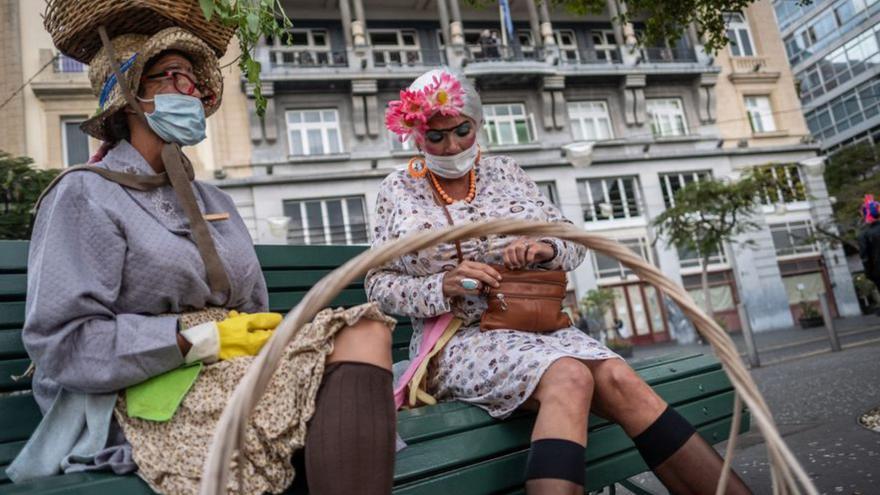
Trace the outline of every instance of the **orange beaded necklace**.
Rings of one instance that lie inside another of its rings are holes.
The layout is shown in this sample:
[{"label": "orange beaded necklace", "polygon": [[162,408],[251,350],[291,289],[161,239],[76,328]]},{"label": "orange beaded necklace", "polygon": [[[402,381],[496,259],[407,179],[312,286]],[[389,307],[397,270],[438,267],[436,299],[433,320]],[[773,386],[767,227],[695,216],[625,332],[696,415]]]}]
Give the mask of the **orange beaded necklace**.
[{"label": "orange beaded necklace", "polygon": [[[467,203],[469,203],[476,197],[476,168],[479,163],[481,155],[479,149],[475,161],[474,166],[469,173],[469,191],[467,195],[463,200]],[[428,174],[436,191],[442,200],[447,204],[451,204],[455,201],[441,186],[434,173],[429,171]]]}]

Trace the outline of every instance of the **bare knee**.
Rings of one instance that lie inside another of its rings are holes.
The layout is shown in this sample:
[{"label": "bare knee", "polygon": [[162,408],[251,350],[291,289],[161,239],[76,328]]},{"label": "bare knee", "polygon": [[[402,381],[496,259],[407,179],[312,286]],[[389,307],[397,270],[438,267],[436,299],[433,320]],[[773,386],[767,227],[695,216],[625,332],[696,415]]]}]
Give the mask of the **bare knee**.
[{"label": "bare knee", "polygon": [[586,405],[593,392],[594,382],[590,370],[578,360],[570,358],[563,358],[554,362],[545,372],[540,381],[533,398],[543,404],[551,402],[574,405]]},{"label": "bare knee", "polygon": [[390,328],[385,323],[373,320],[362,319],[353,325],[345,327],[336,334],[334,341],[334,350],[327,358],[328,363],[343,361],[350,361],[363,362],[387,369],[391,369],[391,353],[392,337]]},{"label": "bare knee", "polygon": [[642,378],[630,367],[625,362],[615,359],[601,362],[591,368],[595,382],[596,393],[603,408],[617,421],[624,419],[620,417],[637,411],[641,414],[658,415],[665,409],[666,404]]}]

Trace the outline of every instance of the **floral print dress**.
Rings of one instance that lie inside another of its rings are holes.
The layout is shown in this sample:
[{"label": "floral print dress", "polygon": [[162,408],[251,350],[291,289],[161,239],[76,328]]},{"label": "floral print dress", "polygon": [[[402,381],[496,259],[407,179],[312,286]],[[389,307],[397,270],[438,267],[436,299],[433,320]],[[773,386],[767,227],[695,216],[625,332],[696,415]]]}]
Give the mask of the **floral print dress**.
[{"label": "floral print dress", "polygon": [[[506,417],[530,397],[546,369],[557,359],[568,357],[584,360],[605,360],[619,356],[575,327],[540,334],[511,330],[480,331],[479,322],[486,305],[485,298],[476,296],[445,298],[442,291],[443,274],[457,265],[455,244],[439,244],[427,249],[411,253],[367,274],[366,287],[370,300],[378,303],[383,312],[412,318],[414,331],[410,346],[410,357],[417,355],[425,320],[451,311],[464,322],[461,328],[432,363],[429,370],[428,391],[439,400],[459,400],[479,406],[496,418]],[[476,195],[471,203],[458,201],[447,207],[456,225],[502,217],[555,222],[568,222],[557,208],[542,195],[536,185],[512,159],[502,156],[483,157],[478,165]],[[448,222],[441,207],[435,203],[429,179],[413,179],[404,169],[389,175],[379,188],[373,247],[413,233],[446,227]],[[503,249],[518,237],[500,235],[461,240],[464,259],[501,265]],[[539,267],[571,271],[583,261],[587,250],[583,246],[554,238],[549,238],[557,246],[558,256]]]}]

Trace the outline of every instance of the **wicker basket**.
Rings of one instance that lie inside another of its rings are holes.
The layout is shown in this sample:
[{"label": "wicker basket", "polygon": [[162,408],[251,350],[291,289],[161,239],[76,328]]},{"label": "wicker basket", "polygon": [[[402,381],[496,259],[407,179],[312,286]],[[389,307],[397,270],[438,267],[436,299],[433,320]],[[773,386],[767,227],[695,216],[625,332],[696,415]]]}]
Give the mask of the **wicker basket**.
[{"label": "wicker basket", "polygon": [[50,34],[56,47],[65,55],[84,63],[88,64],[101,47],[97,26],[104,25],[111,39],[121,34],[134,33],[151,35],[165,28],[176,26],[186,29],[206,42],[218,56],[222,57],[235,30],[234,26],[224,26],[216,16],[212,21],[206,20],[197,0],[47,0],[47,7],[44,16],[44,26]]}]

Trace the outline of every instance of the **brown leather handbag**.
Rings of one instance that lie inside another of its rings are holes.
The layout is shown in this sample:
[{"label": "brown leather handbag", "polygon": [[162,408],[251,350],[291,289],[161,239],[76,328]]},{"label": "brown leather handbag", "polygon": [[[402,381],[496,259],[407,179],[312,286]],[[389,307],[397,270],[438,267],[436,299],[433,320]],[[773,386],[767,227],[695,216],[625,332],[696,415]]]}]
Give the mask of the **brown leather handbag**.
[{"label": "brown leather handbag", "polygon": [[481,317],[480,327],[482,331],[502,329],[510,329],[531,332],[550,332],[571,326],[571,320],[562,310],[562,303],[565,296],[567,283],[565,271],[557,270],[508,270],[502,266],[492,265],[503,277],[498,288],[486,287],[488,307]]},{"label": "brown leather handbag", "polygon": [[[500,265],[491,265],[501,274],[502,280],[498,288],[485,286],[484,290],[488,301],[488,307],[481,317],[480,327],[482,331],[505,329],[533,332],[552,332],[572,325],[570,318],[561,309],[567,286],[566,272],[559,270],[509,270]],[[460,243],[456,239],[455,244],[459,264],[464,260]],[[445,216],[450,225],[455,225],[446,205],[441,202]]]}]

